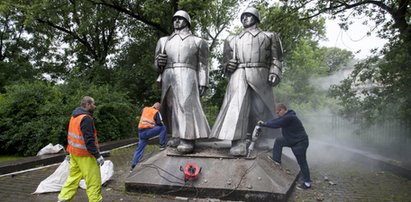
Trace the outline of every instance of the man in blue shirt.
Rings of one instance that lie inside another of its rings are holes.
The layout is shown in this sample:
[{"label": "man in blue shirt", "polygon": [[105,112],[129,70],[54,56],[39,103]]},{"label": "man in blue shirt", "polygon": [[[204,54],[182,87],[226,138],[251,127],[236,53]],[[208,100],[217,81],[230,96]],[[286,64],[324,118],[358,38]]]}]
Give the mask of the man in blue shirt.
[{"label": "man in blue shirt", "polygon": [[281,160],[282,150],[283,147],[290,147],[295,156],[300,167],[301,172],[304,182],[296,188],[305,189],[311,188],[311,182],[308,164],[306,158],[306,153],[309,143],[307,134],[302,123],[293,110],[288,110],[286,106],[280,102],[276,106],[276,113],[279,117],[266,122],[262,121],[258,121],[258,125],[265,127],[273,128],[277,129],[281,127],[283,136],[276,138],[273,149],[273,154],[272,158],[277,164],[281,164]]}]

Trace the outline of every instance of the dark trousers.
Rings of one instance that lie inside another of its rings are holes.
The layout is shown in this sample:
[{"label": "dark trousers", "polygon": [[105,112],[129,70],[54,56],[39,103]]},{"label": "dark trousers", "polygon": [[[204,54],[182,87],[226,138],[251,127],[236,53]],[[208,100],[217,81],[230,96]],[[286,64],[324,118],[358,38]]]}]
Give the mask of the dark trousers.
[{"label": "dark trousers", "polygon": [[132,163],[131,161],[131,166],[134,168],[141,158],[142,158],[144,151],[149,139],[158,135],[160,135],[160,145],[163,145],[167,143],[167,138],[166,127],[164,126],[154,126],[156,127],[150,129],[146,129],[141,132],[139,132],[139,140],[137,148],[133,156]]},{"label": "dark trousers", "polygon": [[308,164],[306,158],[306,153],[309,143],[308,139],[292,144],[288,143],[282,136],[277,138],[276,138],[273,149],[273,160],[278,162],[281,163],[281,159],[282,151],[283,147],[290,147],[297,160],[298,164],[299,165],[304,182],[311,182]]}]

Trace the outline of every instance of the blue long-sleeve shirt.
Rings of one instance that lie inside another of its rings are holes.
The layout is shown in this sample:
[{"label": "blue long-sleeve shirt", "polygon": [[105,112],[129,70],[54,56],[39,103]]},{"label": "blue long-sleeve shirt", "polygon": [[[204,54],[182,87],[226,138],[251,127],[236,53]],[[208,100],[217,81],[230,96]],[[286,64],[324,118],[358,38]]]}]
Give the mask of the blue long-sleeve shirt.
[{"label": "blue long-sleeve shirt", "polygon": [[285,140],[291,144],[294,144],[301,141],[309,139],[308,138],[308,137],[304,127],[302,123],[293,110],[289,110],[281,117],[279,117],[268,121],[262,124],[262,126],[276,129],[281,128],[282,130],[282,134]]}]

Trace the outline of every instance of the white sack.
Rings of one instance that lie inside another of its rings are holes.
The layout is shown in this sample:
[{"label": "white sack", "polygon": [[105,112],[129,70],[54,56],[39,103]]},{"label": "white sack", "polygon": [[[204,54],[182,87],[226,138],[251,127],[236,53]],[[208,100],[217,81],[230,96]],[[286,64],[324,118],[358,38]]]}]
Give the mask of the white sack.
[{"label": "white sack", "polygon": [[46,154],[54,154],[59,152],[61,152],[59,151],[63,149],[63,146],[59,144],[57,144],[53,146],[52,142],[51,144],[50,142],[49,144],[42,148],[37,154],[37,156],[40,156]]},{"label": "white sack", "polygon": [[50,192],[59,192],[64,184],[66,180],[69,175],[70,165],[68,161],[64,160],[60,165],[55,171],[55,172],[48,177],[39,184],[36,190],[33,194],[45,193]]},{"label": "white sack", "polygon": [[[70,165],[68,161],[64,160],[56,170],[56,171],[40,183],[37,188],[35,192],[31,194],[36,194],[52,192],[60,192],[61,189],[69,175],[70,171]],[[108,160],[105,160],[104,164],[100,168],[102,183],[103,184],[109,180],[113,175],[114,171],[114,167],[112,161]],[[79,184],[79,185],[82,189],[86,189],[86,185],[83,179],[82,179]]]},{"label": "white sack", "polygon": [[[114,170],[113,167],[113,163],[109,160],[105,160],[103,166],[100,167],[101,175],[102,184],[103,184],[109,180],[113,175]],[[82,179],[79,184],[79,185],[82,189],[86,189],[86,184],[84,179]]]}]

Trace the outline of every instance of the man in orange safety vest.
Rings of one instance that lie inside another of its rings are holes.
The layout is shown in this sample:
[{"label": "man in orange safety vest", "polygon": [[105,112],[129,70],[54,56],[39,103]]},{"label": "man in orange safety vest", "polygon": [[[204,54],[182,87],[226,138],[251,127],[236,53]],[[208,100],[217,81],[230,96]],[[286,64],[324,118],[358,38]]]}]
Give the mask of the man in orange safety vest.
[{"label": "man in orange safety vest", "polygon": [[72,113],[68,130],[68,142],[67,151],[70,155],[70,173],[58,197],[58,201],[69,201],[75,196],[80,181],[83,177],[87,186],[86,191],[89,202],[97,202],[102,201],[101,188],[101,177],[100,168],[104,163],[104,159],[100,154],[96,131],[92,114],[95,108],[96,108],[94,99],[89,96],[84,96],[81,101],[80,107],[77,107]]},{"label": "man in orange safety vest", "polygon": [[144,107],[139,123],[138,127],[139,139],[138,145],[133,157],[131,164],[131,168],[130,172],[132,171],[142,157],[144,152],[144,150],[147,144],[149,139],[155,136],[160,135],[160,150],[165,150],[167,141],[167,136],[166,127],[164,126],[160,112],[160,108],[161,104],[158,102],[151,107]]}]

